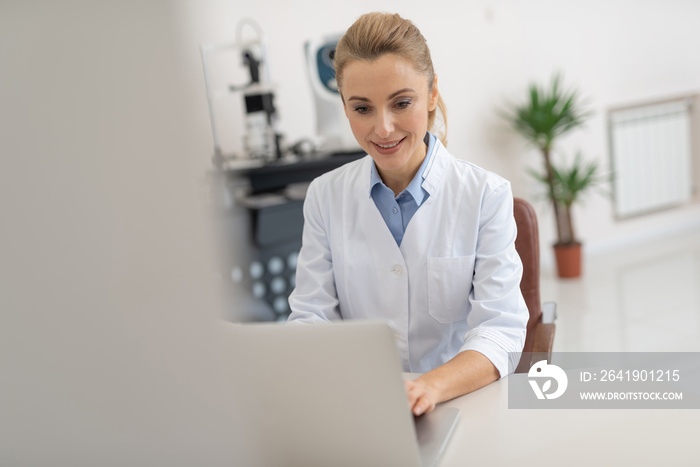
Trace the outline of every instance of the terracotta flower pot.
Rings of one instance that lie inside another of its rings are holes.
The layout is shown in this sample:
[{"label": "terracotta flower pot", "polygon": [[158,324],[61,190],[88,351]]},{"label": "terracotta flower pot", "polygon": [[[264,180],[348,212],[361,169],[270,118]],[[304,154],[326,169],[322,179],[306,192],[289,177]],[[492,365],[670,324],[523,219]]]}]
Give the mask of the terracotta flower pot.
[{"label": "terracotta flower pot", "polygon": [[554,245],[554,249],[557,266],[558,276],[562,278],[573,278],[580,277],[581,273],[581,267],[582,257],[581,244],[564,245]]}]

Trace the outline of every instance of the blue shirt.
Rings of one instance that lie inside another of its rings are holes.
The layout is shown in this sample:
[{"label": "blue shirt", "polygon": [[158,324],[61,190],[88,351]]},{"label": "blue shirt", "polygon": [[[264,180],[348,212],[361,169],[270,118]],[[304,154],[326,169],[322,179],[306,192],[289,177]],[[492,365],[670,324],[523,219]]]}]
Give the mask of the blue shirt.
[{"label": "blue shirt", "polygon": [[370,195],[396,242],[400,246],[406,229],[412,217],[425,200],[429,197],[429,192],[422,186],[425,176],[425,171],[429,164],[435,144],[436,137],[428,132],[428,147],[425,158],[411,182],[402,192],[395,196],[392,190],[384,184],[374,163],[371,165]]}]

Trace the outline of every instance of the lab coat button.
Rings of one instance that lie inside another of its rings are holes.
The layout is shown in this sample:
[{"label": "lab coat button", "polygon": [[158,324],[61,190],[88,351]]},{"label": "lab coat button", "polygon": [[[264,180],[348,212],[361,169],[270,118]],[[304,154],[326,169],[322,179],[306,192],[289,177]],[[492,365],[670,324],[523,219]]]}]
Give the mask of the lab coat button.
[{"label": "lab coat button", "polygon": [[394,265],[392,269],[392,272],[396,275],[398,276],[402,274],[403,270],[402,266],[400,265]]},{"label": "lab coat button", "polygon": [[399,343],[401,339],[400,333],[396,332],[395,331],[394,336],[395,343]]}]

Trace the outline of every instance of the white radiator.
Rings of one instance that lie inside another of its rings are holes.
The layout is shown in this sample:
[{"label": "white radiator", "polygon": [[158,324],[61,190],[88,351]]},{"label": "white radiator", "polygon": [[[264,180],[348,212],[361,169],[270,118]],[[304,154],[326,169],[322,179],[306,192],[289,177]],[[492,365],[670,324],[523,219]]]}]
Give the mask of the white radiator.
[{"label": "white radiator", "polygon": [[609,116],[612,161],[614,180],[615,207],[617,216],[621,218],[629,217],[683,204],[690,201],[692,193],[692,184],[690,114],[690,99],[685,99],[625,109],[610,111]]}]

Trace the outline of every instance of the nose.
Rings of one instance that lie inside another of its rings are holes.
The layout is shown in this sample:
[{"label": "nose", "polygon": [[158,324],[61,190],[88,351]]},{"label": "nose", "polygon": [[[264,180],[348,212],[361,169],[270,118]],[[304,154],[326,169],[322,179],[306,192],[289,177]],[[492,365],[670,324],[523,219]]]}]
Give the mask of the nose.
[{"label": "nose", "polygon": [[381,138],[386,138],[390,136],[394,130],[394,125],[392,116],[389,112],[383,111],[385,112],[378,112],[375,123],[375,133]]}]

